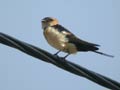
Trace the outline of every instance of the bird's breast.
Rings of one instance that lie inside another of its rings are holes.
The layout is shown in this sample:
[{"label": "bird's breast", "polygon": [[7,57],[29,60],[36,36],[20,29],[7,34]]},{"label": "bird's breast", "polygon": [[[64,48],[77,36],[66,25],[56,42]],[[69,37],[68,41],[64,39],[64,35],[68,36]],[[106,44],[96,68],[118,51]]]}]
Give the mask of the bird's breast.
[{"label": "bird's breast", "polygon": [[60,50],[60,49],[64,49],[62,48],[64,47],[66,42],[68,41],[66,37],[65,39],[65,35],[62,34],[57,30],[51,27],[47,28],[44,32],[45,37],[50,45],[51,45],[56,48]]},{"label": "bird's breast", "polygon": [[74,45],[70,43],[68,43],[68,40],[65,35],[54,28],[50,27],[48,27],[48,29],[47,27],[45,31],[44,29],[44,33],[45,37],[46,38],[48,43],[55,48],[59,50],[61,50],[65,52],[74,53],[77,51],[75,45]]}]

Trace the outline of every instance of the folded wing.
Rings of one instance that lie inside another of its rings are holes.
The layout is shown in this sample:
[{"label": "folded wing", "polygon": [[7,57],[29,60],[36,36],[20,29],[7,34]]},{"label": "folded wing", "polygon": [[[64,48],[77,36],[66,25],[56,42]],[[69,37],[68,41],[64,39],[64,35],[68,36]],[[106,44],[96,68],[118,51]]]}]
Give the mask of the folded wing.
[{"label": "folded wing", "polygon": [[68,35],[65,37],[69,38],[69,43],[74,43],[76,46],[79,52],[80,51],[95,51],[99,49],[98,46],[100,46],[100,45],[88,42],[80,39],[75,36],[76,35],[70,34],[72,35]]}]

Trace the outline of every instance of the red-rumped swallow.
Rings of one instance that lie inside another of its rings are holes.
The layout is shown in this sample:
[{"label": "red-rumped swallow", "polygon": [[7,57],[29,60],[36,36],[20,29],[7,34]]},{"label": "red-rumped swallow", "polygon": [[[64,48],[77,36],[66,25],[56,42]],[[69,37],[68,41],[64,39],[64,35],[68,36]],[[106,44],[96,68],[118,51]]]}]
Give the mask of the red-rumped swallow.
[{"label": "red-rumped swallow", "polygon": [[42,24],[42,28],[44,31],[44,35],[48,43],[52,46],[58,50],[60,50],[54,55],[56,55],[61,51],[68,53],[64,58],[66,58],[68,55],[76,53],[80,51],[81,51],[85,52],[90,51],[103,55],[110,57],[114,57],[114,56],[103,53],[98,51],[99,48],[97,47],[100,46],[100,45],[88,42],[80,39],[68,30],[59,24],[57,19],[55,18],[50,17],[46,17],[44,18],[43,18],[41,22]]}]

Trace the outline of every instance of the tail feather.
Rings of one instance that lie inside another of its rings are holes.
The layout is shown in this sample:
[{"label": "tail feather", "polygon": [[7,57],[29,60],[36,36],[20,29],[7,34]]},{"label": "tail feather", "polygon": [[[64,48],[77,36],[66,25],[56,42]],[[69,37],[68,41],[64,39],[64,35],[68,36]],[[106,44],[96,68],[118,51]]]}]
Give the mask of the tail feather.
[{"label": "tail feather", "polygon": [[97,51],[93,51],[93,52],[106,56],[113,58],[115,56],[111,55],[101,52]]}]

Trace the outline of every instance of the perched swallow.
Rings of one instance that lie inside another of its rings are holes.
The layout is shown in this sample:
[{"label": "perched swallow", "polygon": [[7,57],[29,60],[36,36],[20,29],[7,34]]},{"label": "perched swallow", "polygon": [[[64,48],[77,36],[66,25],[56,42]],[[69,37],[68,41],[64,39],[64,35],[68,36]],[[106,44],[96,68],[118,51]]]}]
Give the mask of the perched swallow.
[{"label": "perched swallow", "polygon": [[68,53],[64,58],[66,58],[68,55],[76,53],[80,51],[81,51],[85,52],[90,51],[103,55],[110,57],[114,57],[111,55],[109,55],[98,51],[99,48],[97,47],[100,46],[100,45],[88,42],[80,39],[68,30],[59,24],[57,19],[55,18],[50,17],[47,17],[43,18],[41,22],[42,24],[42,28],[44,31],[44,35],[48,43],[55,48],[59,50],[55,55],[56,55],[61,51]]}]

